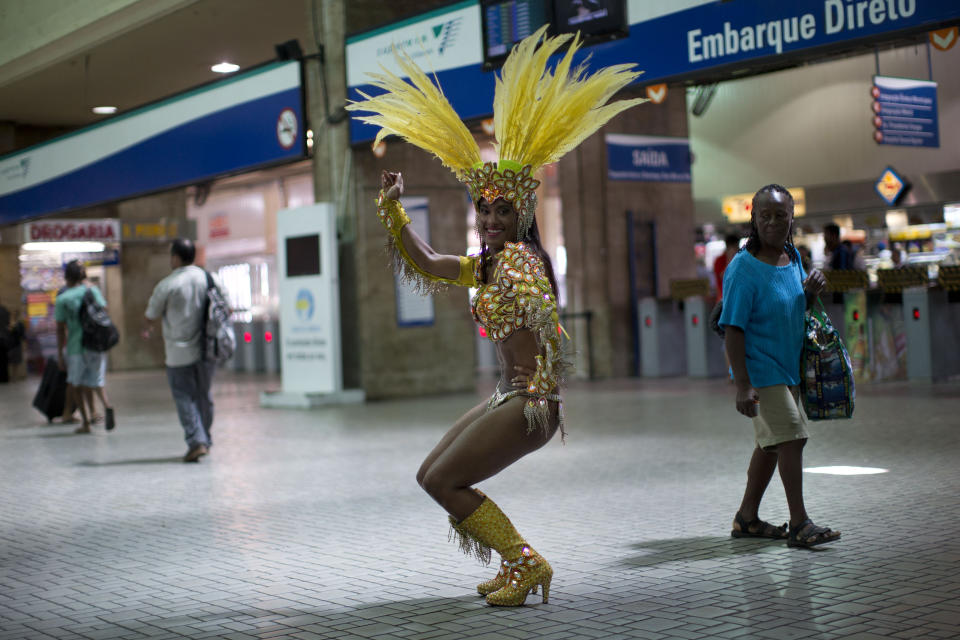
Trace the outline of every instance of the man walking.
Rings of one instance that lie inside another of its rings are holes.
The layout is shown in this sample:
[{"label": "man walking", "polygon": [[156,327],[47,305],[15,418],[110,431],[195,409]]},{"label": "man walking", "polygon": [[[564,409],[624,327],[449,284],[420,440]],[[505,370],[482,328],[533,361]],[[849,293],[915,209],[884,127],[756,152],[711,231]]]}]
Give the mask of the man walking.
[{"label": "man walking", "polygon": [[[157,284],[148,303],[145,313],[142,337],[149,340],[158,319],[162,319],[162,331],[165,347],[165,359],[168,380],[188,447],[184,462],[196,462],[208,452],[212,442],[210,433],[214,415],[211,385],[217,363],[204,359],[204,318],[207,302],[207,276],[203,269],[194,265],[195,247],[191,240],[179,238],[172,243],[170,261],[173,272]],[[216,287],[222,290],[219,282],[215,280]]]},{"label": "man walking", "polygon": [[97,286],[85,286],[86,270],[79,261],[73,260],[65,266],[66,287],[57,296],[55,302],[55,318],[57,325],[57,344],[60,369],[67,372],[68,393],[73,396],[66,399],[67,404],[79,407],[83,423],[74,432],[80,434],[91,433],[90,425],[94,420],[94,392],[98,396],[105,410],[105,427],[109,432],[115,428],[114,412],[105,394],[106,353],[87,349],[83,345],[83,330],[80,317],[80,310],[88,288],[98,304],[105,307],[106,301]]}]

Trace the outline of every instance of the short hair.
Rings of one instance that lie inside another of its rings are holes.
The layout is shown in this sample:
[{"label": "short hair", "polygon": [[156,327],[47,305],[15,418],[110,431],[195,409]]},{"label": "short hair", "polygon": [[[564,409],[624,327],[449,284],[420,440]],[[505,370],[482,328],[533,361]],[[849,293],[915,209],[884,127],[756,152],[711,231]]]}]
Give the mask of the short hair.
[{"label": "short hair", "polygon": [[840,228],[837,224],[833,223],[829,223],[824,225],[823,229],[824,233],[829,233],[838,236],[840,235]]},{"label": "short hair", "polygon": [[171,249],[171,255],[175,255],[179,257],[181,261],[184,265],[188,265],[193,264],[195,258],[196,250],[194,243],[190,240],[186,238],[177,238],[172,242]]},{"label": "short hair", "polygon": [[65,279],[69,282],[82,282],[86,277],[86,272],[82,263],[78,260],[72,260],[64,268]]},{"label": "short hair", "polygon": [[730,233],[725,236],[724,240],[726,247],[735,246],[739,247],[740,240],[741,238],[739,234]]}]

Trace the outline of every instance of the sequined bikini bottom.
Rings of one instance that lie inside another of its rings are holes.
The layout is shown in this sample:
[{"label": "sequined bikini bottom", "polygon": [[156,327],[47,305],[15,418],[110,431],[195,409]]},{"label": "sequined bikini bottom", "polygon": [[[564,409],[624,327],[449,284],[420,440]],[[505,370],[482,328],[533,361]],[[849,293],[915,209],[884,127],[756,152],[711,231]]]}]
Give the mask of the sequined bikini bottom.
[{"label": "sequined bikini bottom", "polygon": [[514,397],[524,397],[528,398],[523,411],[528,425],[527,430],[528,434],[537,428],[542,429],[547,434],[550,425],[549,414],[550,416],[549,402],[558,402],[558,421],[562,439],[565,434],[563,427],[563,414],[562,399],[559,394],[552,393],[541,396],[530,392],[524,389],[514,389],[504,392],[500,390],[499,382],[497,388],[488,401],[486,410],[490,411],[501,406]]}]

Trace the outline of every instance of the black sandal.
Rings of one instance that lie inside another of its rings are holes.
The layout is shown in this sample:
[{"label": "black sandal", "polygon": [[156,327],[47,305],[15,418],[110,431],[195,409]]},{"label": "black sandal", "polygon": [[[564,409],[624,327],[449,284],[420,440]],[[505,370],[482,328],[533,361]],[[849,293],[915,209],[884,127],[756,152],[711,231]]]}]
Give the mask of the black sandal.
[{"label": "black sandal", "polygon": [[787,545],[791,547],[797,547],[808,548],[838,540],[841,536],[840,532],[834,532],[828,527],[823,527],[816,525],[808,518],[796,527],[790,527]]},{"label": "black sandal", "polygon": [[734,523],[734,527],[731,531],[731,536],[737,538],[757,538],[780,539],[787,538],[787,522],[778,527],[757,518],[747,523],[738,510],[735,516]]}]

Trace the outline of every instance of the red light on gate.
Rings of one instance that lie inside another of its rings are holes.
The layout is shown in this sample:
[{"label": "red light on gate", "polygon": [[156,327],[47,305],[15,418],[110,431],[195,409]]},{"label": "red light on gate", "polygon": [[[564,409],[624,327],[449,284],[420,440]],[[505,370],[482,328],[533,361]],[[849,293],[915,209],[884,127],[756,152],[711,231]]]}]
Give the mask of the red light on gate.
[{"label": "red light on gate", "polygon": [[648,327],[652,326],[652,320],[650,316],[646,316],[644,322],[646,327]]},{"label": "red light on gate", "polygon": [[854,310],[852,316],[854,321],[858,321],[860,316],[859,312],[858,310]]},{"label": "red light on gate", "polygon": [[243,336],[244,341],[247,343],[251,343],[252,341],[252,334],[249,332],[245,332]]},{"label": "red light on gate", "polygon": [[696,314],[692,315],[692,322],[693,326],[698,326],[699,320],[698,316],[699,315]]},{"label": "red light on gate", "polygon": [[273,338],[273,334],[269,331],[265,331],[264,336],[265,341],[268,343],[272,342]]},{"label": "red light on gate", "polygon": [[919,320],[920,318],[920,312],[918,308],[914,307],[912,313],[914,320]]}]

